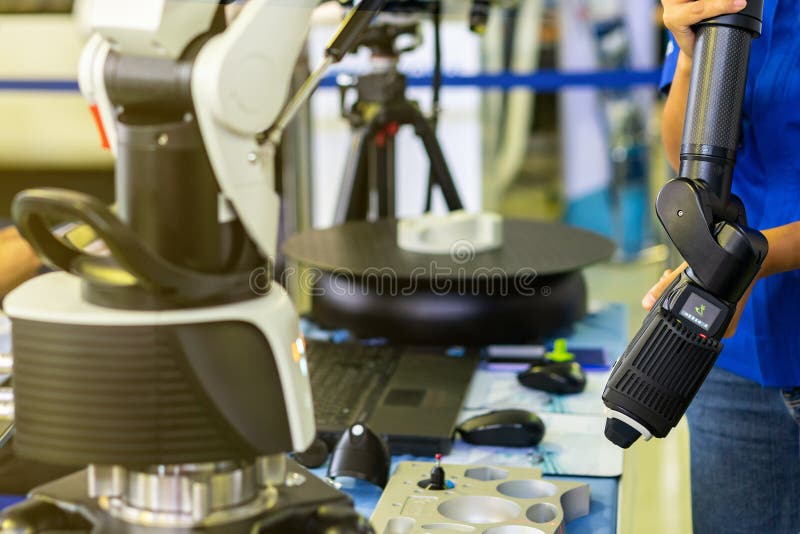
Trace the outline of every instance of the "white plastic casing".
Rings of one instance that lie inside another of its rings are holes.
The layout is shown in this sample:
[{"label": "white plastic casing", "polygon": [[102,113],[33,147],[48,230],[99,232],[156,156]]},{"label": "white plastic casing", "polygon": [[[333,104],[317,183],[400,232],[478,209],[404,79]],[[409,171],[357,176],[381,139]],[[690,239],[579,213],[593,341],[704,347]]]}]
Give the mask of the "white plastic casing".
[{"label": "white plastic casing", "polygon": [[109,41],[115,51],[124,54],[140,56],[178,58],[194,38],[208,30],[219,6],[218,2],[209,0],[96,0],[92,4],[89,18],[91,27]]},{"label": "white plastic casing", "polygon": [[275,192],[274,149],[270,144],[260,146],[254,136],[272,126],[287,99],[291,74],[304,43],[316,0],[260,0],[246,4],[227,31],[212,38],[199,53],[193,70],[192,89],[198,120],[210,160],[223,194],[232,205],[244,227],[264,256],[275,258],[279,215],[279,200]]},{"label": "white plastic casing", "polygon": [[117,152],[117,140],[116,121],[111,103],[105,87],[104,69],[110,50],[110,44],[99,34],[93,34],[88,41],[83,50],[80,59],[78,73],[78,79],[81,93],[90,105],[97,106],[99,111],[103,129],[108,139],[112,154],[116,156]]}]

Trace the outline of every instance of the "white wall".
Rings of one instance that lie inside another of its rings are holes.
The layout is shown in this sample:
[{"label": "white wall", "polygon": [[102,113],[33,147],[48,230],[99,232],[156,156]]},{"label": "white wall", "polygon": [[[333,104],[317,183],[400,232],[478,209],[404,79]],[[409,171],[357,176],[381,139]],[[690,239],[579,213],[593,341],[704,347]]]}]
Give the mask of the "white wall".
[{"label": "white wall", "polygon": [[[559,68],[568,71],[593,71],[598,69],[596,38],[593,32],[589,7],[603,13],[624,15],[631,44],[631,67],[637,69],[654,68],[656,61],[656,28],[653,20],[655,0],[558,0],[559,19],[562,38],[560,43]],[[604,188],[610,183],[611,175],[608,141],[604,125],[605,120],[600,91],[590,88],[564,90],[559,95],[561,107],[560,123],[563,149],[565,189],[568,199],[576,199]],[[652,87],[634,91],[637,102],[645,109],[644,116],[650,118],[655,97]]]},{"label": "white wall", "polygon": [[[0,92],[0,167],[27,168],[106,168],[112,165],[111,155],[101,149],[99,136],[85,100],[77,93],[27,92]],[[0,79],[76,80],[78,60],[82,46],[82,40],[70,15],[7,15],[0,18]]]}]

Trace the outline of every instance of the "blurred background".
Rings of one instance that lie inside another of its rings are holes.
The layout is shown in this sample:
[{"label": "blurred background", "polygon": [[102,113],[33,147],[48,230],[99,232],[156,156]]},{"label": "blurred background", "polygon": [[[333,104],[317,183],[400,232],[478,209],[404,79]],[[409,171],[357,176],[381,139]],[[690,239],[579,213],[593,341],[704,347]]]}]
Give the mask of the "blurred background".
[{"label": "blurred background", "polygon": [[[665,40],[657,2],[649,0],[520,0],[492,8],[484,32],[472,32],[467,22],[471,1],[446,1],[440,27],[443,80],[439,105],[439,138],[459,189],[469,210],[487,209],[514,216],[565,221],[609,235],[620,245],[619,260],[632,261],[652,253],[660,240],[652,220],[650,196],[667,174],[659,142],[658,72]],[[75,82],[79,53],[86,36],[79,19],[69,17],[74,9],[79,15],[90,0],[6,0],[0,4],[0,74],[0,108],[6,126],[0,133],[0,163],[3,175],[0,209],[6,208],[17,179],[29,187],[31,181],[69,180],[72,186],[103,189],[111,175],[112,157],[100,147],[97,131]],[[309,119],[312,151],[308,168],[298,170],[308,182],[309,204],[302,223],[322,227],[331,225],[341,176],[350,147],[350,127],[342,112],[343,77],[334,75],[312,100]],[[400,38],[399,69],[410,76],[408,96],[430,115],[434,100],[431,75],[436,65],[436,26],[425,11],[394,15],[412,30]],[[410,130],[399,132],[397,212],[402,216],[419,214],[423,207],[428,164],[421,145]],[[317,16],[309,38],[307,67],[317,65],[342,13],[334,1]],[[336,67],[335,71],[352,75],[376,70],[377,59],[365,48]]]},{"label": "blurred background", "polygon": [[[654,0],[520,0],[493,7],[482,27],[469,28],[470,0],[445,1],[438,25],[427,11],[392,14],[408,31],[398,38],[399,69],[410,77],[408,95],[428,114],[438,113],[438,136],[467,209],[488,210],[514,217],[565,221],[610,236],[620,247],[613,261],[587,272],[592,300],[628,303],[630,332],[636,331],[643,317],[639,299],[665,269],[678,261],[665,244],[653,215],[653,195],[671,175],[661,150],[658,81],[666,39],[660,16],[660,4]],[[98,130],[76,83],[78,56],[87,36],[80,17],[89,0],[1,0],[0,15],[0,220],[8,220],[11,199],[21,189],[44,185],[67,186],[113,201],[113,158],[101,145]],[[339,64],[294,126],[285,146],[281,188],[284,198],[284,227],[287,232],[332,225],[344,169],[351,146],[351,125],[343,112],[352,102],[357,75],[381,69],[383,59],[365,49]],[[634,479],[621,496],[621,508],[636,512],[620,515],[620,532],[690,532],[687,433],[684,425],[660,444],[639,444],[627,455],[625,471]],[[396,208],[399,216],[421,214],[426,205],[428,162],[413,129],[402,129],[398,135]],[[318,12],[309,37],[307,57],[297,66],[299,80],[321,60],[325,44],[341,17],[341,7],[333,1]],[[433,209],[444,210],[444,202],[434,195]],[[442,73],[440,91],[436,84],[438,69]]]}]

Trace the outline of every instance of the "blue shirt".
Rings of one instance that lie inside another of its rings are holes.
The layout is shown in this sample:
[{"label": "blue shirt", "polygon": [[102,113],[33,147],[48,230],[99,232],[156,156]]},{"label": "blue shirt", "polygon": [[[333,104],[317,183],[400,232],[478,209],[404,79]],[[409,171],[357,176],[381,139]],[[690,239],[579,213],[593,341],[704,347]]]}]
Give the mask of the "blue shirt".
[{"label": "blue shirt", "polygon": [[[743,113],[742,136],[733,179],[733,190],[746,204],[749,225],[759,229],[772,228],[800,220],[800,30],[800,0],[768,0],[765,4],[763,35],[753,42]],[[725,348],[718,362],[718,366],[766,386],[787,387],[800,385],[800,270],[770,277],[758,282],[744,311],[735,336],[725,341]],[[662,89],[667,89],[675,72],[679,50],[675,42],[671,40],[663,72]]]}]

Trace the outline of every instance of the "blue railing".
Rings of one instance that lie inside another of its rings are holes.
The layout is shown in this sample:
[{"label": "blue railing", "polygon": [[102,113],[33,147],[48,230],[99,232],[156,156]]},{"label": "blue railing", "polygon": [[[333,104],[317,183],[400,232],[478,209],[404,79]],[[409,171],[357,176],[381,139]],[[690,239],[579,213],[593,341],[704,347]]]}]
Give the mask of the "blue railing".
[{"label": "blue railing", "polygon": [[[443,75],[443,86],[448,87],[506,90],[520,88],[526,88],[540,92],[555,92],[564,88],[572,88],[587,87],[605,89],[622,89],[639,86],[656,86],[660,78],[660,68],[649,70],[629,70],[581,72],[538,71],[525,74],[502,73],[498,74],[462,75]],[[62,92],[78,92],[78,83],[73,80],[44,80],[0,79],[0,91]],[[410,87],[429,87],[432,82],[432,76],[428,74],[410,74],[407,79]],[[321,87],[326,88],[336,87],[336,76],[329,76],[323,80]]]}]

